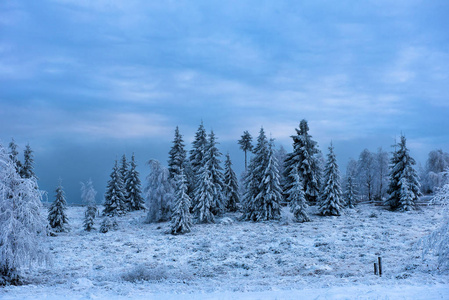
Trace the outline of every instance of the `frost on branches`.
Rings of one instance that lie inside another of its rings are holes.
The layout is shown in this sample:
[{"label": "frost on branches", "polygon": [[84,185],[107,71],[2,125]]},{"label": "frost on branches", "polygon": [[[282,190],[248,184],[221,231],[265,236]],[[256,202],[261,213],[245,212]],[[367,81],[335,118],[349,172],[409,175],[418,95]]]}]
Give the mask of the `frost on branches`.
[{"label": "frost on branches", "polygon": [[22,268],[44,263],[48,260],[48,252],[44,246],[47,235],[45,216],[41,215],[42,205],[41,201],[42,193],[39,189],[35,178],[21,178],[16,169],[15,163],[9,158],[4,148],[0,144],[0,258],[0,285],[15,284],[20,284],[20,272]]},{"label": "frost on branches", "polygon": [[187,194],[187,190],[186,179],[182,168],[180,174],[176,176],[176,193],[173,207],[172,211],[171,226],[171,234],[182,234],[190,232],[192,224],[190,212],[190,199]]},{"label": "frost on branches", "polygon": [[150,173],[147,177],[147,184],[145,190],[148,212],[146,220],[148,223],[168,221],[171,215],[171,211],[170,211],[174,195],[174,185],[170,176],[169,170],[165,168],[156,160],[150,160],[148,163],[150,167]]},{"label": "frost on branches", "polygon": [[348,176],[347,181],[346,188],[345,199],[346,203],[345,203],[348,208],[354,208],[357,202],[356,191],[353,178],[351,177],[353,176]]},{"label": "frost on branches", "polygon": [[415,203],[421,194],[420,191],[420,185],[417,173],[413,167],[415,164],[415,160],[410,156],[408,148],[406,146],[406,138],[401,135],[401,141],[395,146],[399,149],[394,152],[391,161],[390,181],[388,191],[388,197],[385,204],[390,206],[391,210],[402,210],[406,211],[414,209]]},{"label": "frost on branches", "polygon": [[331,215],[338,216],[341,214],[342,202],[340,182],[340,175],[337,163],[332,144],[329,148],[329,153],[324,172],[323,188],[323,192],[321,196],[320,202],[320,206],[319,210],[321,215],[327,216]]},{"label": "frost on branches", "polygon": [[226,206],[223,192],[224,188],[224,180],[222,170],[220,158],[221,154],[216,146],[217,144],[214,132],[211,131],[208,142],[204,159],[204,163],[205,167],[209,170],[210,178],[211,182],[213,186],[211,209],[212,213],[215,215],[221,214],[225,210],[225,206]]},{"label": "frost on branches", "polygon": [[308,216],[306,211],[308,206],[304,195],[303,186],[300,176],[297,173],[297,168],[293,168],[291,171],[295,173],[290,175],[294,180],[292,184],[291,188],[288,192],[288,199],[290,210],[293,214],[296,222],[309,222],[310,220],[309,216]]},{"label": "frost on branches", "polygon": [[84,230],[89,231],[93,229],[94,229],[94,220],[96,216],[97,210],[97,208],[95,198],[97,193],[95,190],[91,179],[90,179],[85,183],[87,184],[81,183],[81,197],[83,202],[87,205],[85,213],[84,218],[83,224]]},{"label": "frost on branches", "polygon": [[122,215],[126,213],[127,209],[125,201],[124,190],[124,185],[120,170],[119,170],[117,161],[115,161],[115,165],[112,172],[110,176],[111,178],[108,183],[107,188],[105,195],[105,200],[103,214],[111,216]]},{"label": "frost on branches", "polygon": [[239,200],[238,185],[238,180],[236,175],[232,168],[232,163],[228,152],[226,156],[225,164],[224,185],[224,193],[227,211],[236,212],[238,209]]},{"label": "frost on branches", "polygon": [[133,153],[131,160],[129,168],[125,180],[125,192],[127,197],[128,207],[129,211],[133,211],[145,209],[144,200],[142,196],[141,187],[141,182],[139,177],[139,173],[136,169],[137,165],[136,166],[135,157]]},{"label": "frost on branches", "polygon": [[[443,213],[443,222],[442,226],[423,239],[423,259],[428,253],[433,253],[438,256],[438,264],[440,269],[449,269],[449,183],[443,186],[437,193],[432,201],[432,204],[441,205]],[[449,169],[446,173],[449,176]]]},{"label": "frost on branches", "polygon": [[56,194],[55,201],[51,205],[48,210],[48,219],[50,226],[54,232],[64,232],[68,231],[68,219],[66,214],[67,204],[65,197],[65,193],[64,193],[62,185],[61,186],[61,182],[56,189]]}]

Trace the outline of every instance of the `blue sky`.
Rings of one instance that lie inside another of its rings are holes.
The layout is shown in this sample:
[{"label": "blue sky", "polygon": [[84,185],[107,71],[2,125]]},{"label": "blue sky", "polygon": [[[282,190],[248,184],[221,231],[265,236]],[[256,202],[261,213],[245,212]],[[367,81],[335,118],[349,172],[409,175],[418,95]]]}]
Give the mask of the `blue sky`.
[{"label": "blue sky", "polygon": [[188,147],[200,122],[217,133],[222,153],[230,152],[237,171],[242,171],[243,158],[236,141],[245,129],[255,136],[261,126],[288,150],[292,147],[290,137],[303,117],[309,121],[310,131],[325,154],[332,139],[342,168],[350,157],[356,158],[365,147],[375,152],[380,146],[389,151],[395,137],[405,133],[414,158],[424,163],[429,151],[438,148],[449,152],[449,1],[132,1],[44,0],[40,1],[1,1],[0,6],[0,139],[5,146],[13,136],[22,149],[28,141],[35,151],[36,171],[42,188],[48,190],[52,199],[58,178],[62,178],[70,203],[79,200],[79,182],[92,177],[101,199],[114,159],[122,154],[135,152],[143,179],[148,173],[144,163],[152,157],[166,162],[175,126],[179,125]]}]

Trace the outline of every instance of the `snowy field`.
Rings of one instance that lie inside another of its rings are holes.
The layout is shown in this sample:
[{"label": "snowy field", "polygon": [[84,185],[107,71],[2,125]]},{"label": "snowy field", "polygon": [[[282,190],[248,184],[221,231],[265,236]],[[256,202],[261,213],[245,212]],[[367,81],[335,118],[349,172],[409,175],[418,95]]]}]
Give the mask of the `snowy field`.
[{"label": "snowy field", "polygon": [[[0,299],[236,299],[449,299],[449,271],[439,272],[436,268],[436,259],[432,256],[423,261],[418,243],[421,238],[439,225],[442,218],[438,206],[422,207],[417,211],[404,213],[388,211],[381,207],[364,204],[346,211],[341,217],[322,217],[311,213],[312,223],[297,224],[290,221],[291,216],[284,208],[282,221],[257,223],[237,221],[239,214],[228,214],[217,220],[217,224],[195,225],[191,233],[179,236],[166,235],[169,223],[143,224],[145,212],[134,212],[118,219],[119,229],[104,234],[97,231],[87,232],[82,230],[83,207],[68,207],[71,231],[49,239],[53,265],[25,273],[27,284],[19,287],[10,286],[0,289]],[[381,277],[373,275],[373,264],[378,256],[382,256],[384,273]]]}]

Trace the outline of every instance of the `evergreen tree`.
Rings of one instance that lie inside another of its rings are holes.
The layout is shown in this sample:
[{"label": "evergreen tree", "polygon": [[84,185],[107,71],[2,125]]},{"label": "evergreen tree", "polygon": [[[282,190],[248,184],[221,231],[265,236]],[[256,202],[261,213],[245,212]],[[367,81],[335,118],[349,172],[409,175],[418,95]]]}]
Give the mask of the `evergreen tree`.
[{"label": "evergreen tree", "polygon": [[30,267],[37,263],[47,262],[48,254],[46,239],[47,235],[47,223],[44,216],[41,214],[42,208],[42,191],[40,191],[35,178],[21,178],[17,171],[15,163],[12,161],[0,143],[0,258],[0,286],[10,284],[20,284],[20,270],[26,267]]},{"label": "evergreen tree", "polygon": [[56,232],[64,232],[68,230],[68,219],[66,213],[67,205],[64,192],[61,183],[56,189],[56,194],[55,201],[51,205],[48,210],[48,220],[51,228]]},{"label": "evergreen tree", "polygon": [[228,211],[234,212],[238,210],[239,196],[238,189],[238,182],[237,177],[235,173],[232,168],[232,163],[228,152],[226,156],[225,166],[224,183],[224,193],[225,197],[226,207]]},{"label": "evergreen tree", "polygon": [[309,222],[310,220],[309,216],[308,216],[306,211],[308,206],[304,194],[304,190],[301,178],[297,172],[297,168],[292,168],[292,172],[295,173],[290,175],[294,180],[293,184],[291,188],[288,192],[289,198],[287,199],[289,203],[290,209],[294,216],[297,222]]},{"label": "evergreen tree", "polygon": [[25,149],[24,152],[24,162],[22,166],[22,168],[20,172],[21,177],[29,179],[32,178],[37,178],[33,170],[34,168],[33,163],[34,165],[33,152],[29,144],[27,144]]},{"label": "evergreen tree", "polygon": [[170,179],[170,172],[165,168],[156,160],[150,160],[148,163],[150,167],[150,173],[147,177],[147,184],[145,190],[148,208],[148,212],[146,221],[149,223],[154,222],[158,222],[169,221],[171,214],[171,208],[174,196],[174,186],[173,179]]},{"label": "evergreen tree", "polygon": [[182,168],[176,178],[176,194],[175,201],[173,206],[171,222],[171,234],[182,234],[190,232],[192,224],[191,220],[190,209],[190,199],[187,194],[187,190],[186,181],[183,170]]},{"label": "evergreen tree", "polygon": [[417,173],[413,166],[416,164],[414,159],[410,156],[408,148],[406,146],[406,140],[405,136],[401,136],[401,140],[397,145],[398,149],[393,154],[391,161],[390,181],[388,191],[388,197],[385,204],[390,206],[391,210],[412,210],[414,207],[416,202],[421,194],[420,191],[420,185]]},{"label": "evergreen tree", "polygon": [[197,219],[197,223],[214,223],[214,216],[212,211],[214,202],[214,191],[215,187],[213,183],[212,178],[211,172],[206,164],[200,168],[200,172],[197,176],[198,183],[195,192],[195,206],[193,207],[193,211]]},{"label": "evergreen tree", "polygon": [[84,216],[83,227],[84,225],[84,230],[89,231],[93,229],[94,229],[94,220],[96,216],[97,210],[97,208],[95,198],[97,193],[93,187],[92,179],[91,181],[90,179],[85,183],[87,184],[81,183],[81,195],[83,202],[87,205],[86,210]]},{"label": "evergreen tree", "polygon": [[238,141],[238,145],[239,143],[241,149],[244,151],[245,155],[245,171],[247,171],[247,152],[253,150],[252,141],[252,137],[248,131],[244,131],[243,135],[242,135],[240,140]]},{"label": "evergreen tree", "polygon": [[291,136],[293,140],[293,152],[288,154],[284,164],[285,168],[284,175],[285,175],[284,194],[288,196],[288,192],[292,187],[295,180],[294,177],[290,177],[295,173],[291,170],[294,168],[298,168],[298,173],[301,177],[304,187],[305,197],[309,204],[315,204],[317,201],[319,196],[321,175],[320,172],[320,165],[319,156],[320,152],[317,147],[317,142],[312,139],[311,135],[308,134],[309,128],[306,120],[302,120],[299,125],[300,129],[296,129],[297,135],[295,136]]},{"label": "evergreen tree", "polygon": [[319,210],[321,214],[326,216],[331,215],[335,215],[339,217],[342,206],[342,202],[340,182],[340,174],[337,163],[332,144],[329,148],[329,152],[328,157],[326,164],[324,173],[323,192],[321,196],[320,206]]},{"label": "evergreen tree", "polygon": [[106,215],[112,216],[125,214],[127,210],[124,193],[124,186],[120,171],[118,167],[117,159],[113,169],[110,176],[111,179],[108,181],[107,190],[105,194],[105,200],[103,214]]},{"label": "evergreen tree", "polygon": [[221,154],[216,146],[217,144],[214,132],[211,131],[208,142],[204,159],[204,166],[209,169],[210,179],[213,186],[213,199],[211,205],[211,211],[216,215],[222,213],[225,209],[226,203],[223,191],[224,191],[224,182],[220,158]]},{"label": "evergreen tree", "polygon": [[190,151],[190,155],[189,159],[191,164],[192,171],[195,176],[199,174],[199,171],[204,162],[204,158],[207,146],[207,136],[206,131],[203,125],[203,123],[201,123],[195,135],[195,138],[192,144],[192,148]]},{"label": "evergreen tree", "polygon": [[135,157],[133,153],[130,165],[125,178],[125,190],[128,200],[129,207],[128,207],[130,211],[140,210],[145,209],[144,200],[142,196],[141,187],[141,182],[139,177],[139,173],[136,168],[137,166],[135,162]]},{"label": "evergreen tree", "polygon": [[122,157],[120,166],[119,170],[119,174],[122,180],[123,184],[123,193],[125,201],[125,207],[127,211],[129,211],[131,205],[130,200],[127,193],[126,184],[126,180],[129,167],[129,163],[128,162],[125,154],[123,154]]},{"label": "evergreen tree", "polygon": [[186,151],[184,148],[184,142],[177,126],[175,130],[175,136],[173,141],[173,145],[169,153],[168,169],[170,173],[170,178],[175,178],[175,176],[180,174],[180,170],[185,167],[186,155]]},{"label": "evergreen tree", "polygon": [[354,208],[357,203],[356,189],[355,188],[354,181],[352,176],[348,176],[347,180],[345,197],[346,203],[345,203],[348,208]]},{"label": "evergreen tree", "polygon": [[18,153],[17,148],[18,147],[13,138],[9,144],[9,149],[10,149],[9,153],[9,157],[14,164],[15,167],[17,172],[20,173],[22,166],[20,161],[18,158],[19,151]]}]

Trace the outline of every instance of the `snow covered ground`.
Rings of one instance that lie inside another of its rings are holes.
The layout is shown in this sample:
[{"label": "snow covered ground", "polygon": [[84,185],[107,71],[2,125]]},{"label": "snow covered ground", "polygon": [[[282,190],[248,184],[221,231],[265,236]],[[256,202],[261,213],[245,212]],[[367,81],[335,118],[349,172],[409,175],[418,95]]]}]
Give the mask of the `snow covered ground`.
[{"label": "snow covered ground", "polygon": [[[419,240],[439,225],[442,217],[438,206],[422,207],[417,211],[404,213],[387,211],[382,207],[362,204],[339,217],[323,217],[313,214],[315,208],[311,208],[312,222],[301,224],[291,222],[291,216],[285,208],[282,221],[257,223],[237,221],[239,214],[228,214],[218,220],[217,224],[195,225],[191,233],[179,236],[166,235],[169,223],[143,224],[145,212],[134,212],[118,219],[119,229],[104,234],[97,231],[87,232],[82,231],[83,207],[68,207],[71,231],[48,239],[53,259],[52,265],[24,273],[29,284],[17,287],[10,286],[0,289],[0,299],[449,299],[449,271],[437,271],[435,256],[421,260],[421,249],[418,245]],[[384,273],[381,277],[373,275],[373,265],[378,256],[382,256]]]}]

